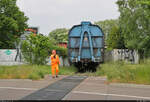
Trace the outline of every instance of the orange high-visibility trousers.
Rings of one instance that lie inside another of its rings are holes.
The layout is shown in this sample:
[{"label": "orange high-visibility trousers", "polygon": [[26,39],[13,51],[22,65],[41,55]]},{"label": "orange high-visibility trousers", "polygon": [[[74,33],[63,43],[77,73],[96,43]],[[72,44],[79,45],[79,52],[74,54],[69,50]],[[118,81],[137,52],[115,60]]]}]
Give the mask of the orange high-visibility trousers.
[{"label": "orange high-visibility trousers", "polygon": [[55,64],[51,66],[52,77],[53,76],[55,76],[55,72],[56,70],[56,75],[58,75],[59,69],[58,64]]},{"label": "orange high-visibility trousers", "polygon": [[55,58],[54,59],[54,55],[51,55],[51,68],[52,76],[55,76],[55,72],[56,70],[56,75],[58,75],[59,69],[58,65],[60,64],[59,56],[57,54]]}]

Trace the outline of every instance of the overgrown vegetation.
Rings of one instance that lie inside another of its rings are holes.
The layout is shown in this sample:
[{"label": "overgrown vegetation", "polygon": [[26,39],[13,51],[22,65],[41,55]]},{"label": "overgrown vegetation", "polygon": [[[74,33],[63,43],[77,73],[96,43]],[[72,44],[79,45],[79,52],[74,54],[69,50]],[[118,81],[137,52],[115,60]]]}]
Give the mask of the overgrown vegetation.
[{"label": "overgrown vegetation", "polygon": [[[0,66],[0,79],[27,79],[38,80],[44,78],[44,76],[48,74],[51,75],[51,67],[48,65],[22,65],[18,66],[18,65],[16,66]],[[60,71],[59,75],[71,75],[75,74],[76,70],[76,68],[72,66],[70,67],[62,67],[58,68],[60,69]]]},{"label": "overgrown vegetation", "polygon": [[93,73],[97,76],[107,76],[108,81],[113,82],[129,83],[145,84],[150,84],[150,60],[146,60],[144,63],[138,64],[128,64],[123,62],[117,61],[119,62],[114,62],[103,64],[98,69],[96,73]]},{"label": "overgrown vegetation", "polygon": [[109,82],[120,83],[126,83],[143,84],[149,84],[150,86],[150,59],[148,59],[144,61],[143,60],[141,64],[133,64],[121,61],[105,63],[100,65],[97,69],[97,71],[93,73],[91,72],[81,73],[83,74],[79,73],[76,75],[83,75],[90,76],[101,77],[99,76],[103,77],[107,77],[107,81]]},{"label": "overgrown vegetation", "polygon": [[[146,60],[144,63],[140,64],[133,64],[135,65],[128,63],[128,64],[123,62],[117,61],[119,62],[111,62],[103,64],[102,64],[98,67],[96,72],[94,73],[90,72],[82,73],[76,73],[77,71],[78,70],[74,67],[73,66],[69,67],[60,67],[59,75],[78,75],[95,76],[106,76],[109,82],[113,82],[128,83],[145,84],[150,84],[150,60]],[[51,67],[48,65],[21,65],[19,66],[0,66],[0,79],[29,79],[36,80],[44,78],[45,75],[50,74],[51,74]]]},{"label": "overgrown vegetation", "polygon": [[31,64],[43,65],[47,63],[47,60],[45,59],[49,58],[50,55],[52,50],[54,49],[58,52],[59,56],[66,57],[67,55],[67,49],[62,47],[56,46],[48,37],[41,35],[37,34],[36,37],[34,34],[30,34],[24,42],[23,40],[21,51],[22,49],[22,53],[25,60]]}]

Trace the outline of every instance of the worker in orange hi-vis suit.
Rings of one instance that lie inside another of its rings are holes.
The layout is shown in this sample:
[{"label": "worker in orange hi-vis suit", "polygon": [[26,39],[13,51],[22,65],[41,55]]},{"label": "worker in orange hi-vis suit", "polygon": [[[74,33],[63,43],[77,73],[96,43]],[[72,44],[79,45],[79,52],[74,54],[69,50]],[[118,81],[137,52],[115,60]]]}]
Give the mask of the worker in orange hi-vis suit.
[{"label": "worker in orange hi-vis suit", "polygon": [[56,71],[56,77],[58,77],[59,67],[60,62],[59,57],[56,53],[56,50],[52,50],[51,61],[51,67],[52,77],[55,78],[55,69]]}]

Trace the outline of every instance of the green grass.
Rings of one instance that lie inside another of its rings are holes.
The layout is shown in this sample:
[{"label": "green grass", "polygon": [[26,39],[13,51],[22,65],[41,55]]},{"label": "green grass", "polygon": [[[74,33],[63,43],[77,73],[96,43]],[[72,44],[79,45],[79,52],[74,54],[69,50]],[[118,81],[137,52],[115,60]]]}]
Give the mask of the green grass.
[{"label": "green grass", "polygon": [[[45,75],[47,74],[51,74],[51,67],[48,65],[43,65],[37,66],[39,65],[18,65],[14,66],[0,66],[0,79],[29,79],[36,80],[44,78]],[[76,72],[76,68],[72,67],[60,67],[60,71],[59,75],[71,75],[75,73]]]},{"label": "green grass", "polygon": [[106,76],[108,80],[108,82],[127,83],[144,84],[150,84],[150,60],[145,60],[143,63],[139,64],[133,64],[125,63],[120,61],[116,62],[111,62],[103,64],[99,64],[101,65],[98,67],[96,72],[94,73],[88,72],[81,74],[77,74],[79,75],[96,76]]},{"label": "green grass", "polygon": [[109,82],[113,82],[128,83],[144,84],[150,84],[150,63],[149,63],[150,61],[146,61],[146,63],[138,64],[125,64],[124,62],[120,62],[110,63],[102,64],[99,68],[98,66],[97,72],[93,73],[97,76],[107,76]]},{"label": "green grass", "polygon": [[[140,64],[129,64],[123,62],[119,62],[119,61],[114,63],[112,62],[107,63],[103,64],[102,64],[98,67],[96,72],[94,73],[90,72],[82,73],[74,73],[78,70],[76,68],[72,66],[70,67],[60,67],[59,70],[59,75],[79,75],[96,76],[106,76],[109,82],[113,82],[128,83],[145,84],[150,84],[150,60],[147,60]],[[50,74],[51,74],[51,69],[49,65],[40,65],[42,66],[34,65],[19,65],[15,66],[0,66],[0,79],[29,79],[36,80],[44,78],[45,75]]]}]

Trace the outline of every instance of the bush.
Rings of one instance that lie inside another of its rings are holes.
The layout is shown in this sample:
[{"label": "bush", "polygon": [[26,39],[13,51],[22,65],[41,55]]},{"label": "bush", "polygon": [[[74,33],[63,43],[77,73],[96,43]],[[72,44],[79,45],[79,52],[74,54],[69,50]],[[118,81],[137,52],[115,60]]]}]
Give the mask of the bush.
[{"label": "bush", "polygon": [[37,65],[41,64],[45,64],[47,63],[46,58],[48,58],[49,52],[47,51],[52,49],[50,49],[52,45],[52,44],[49,39],[50,38],[40,35],[36,35],[35,37],[32,33],[31,35],[27,36],[27,40],[23,41],[22,46],[22,50],[21,48],[23,55],[23,56],[27,62],[29,62],[31,64],[39,64]]},{"label": "bush", "polygon": [[25,60],[31,64],[43,65],[47,63],[46,59],[48,58],[52,50],[54,49],[58,51],[58,54],[60,54],[60,56],[65,57],[67,56],[67,49],[65,48],[59,47],[53,44],[55,43],[51,42],[49,38],[45,36],[41,35],[36,35],[36,36],[32,34],[28,36],[27,35],[27,40],[23,41],[21,51],[22,49],[22,53]]},{"label": "bush", "polygon": [[68,52],[67,54],[67,48],[56,46],[54,48],[57,52],[58,55],[63,57],[63,58],[67,57]]}]

